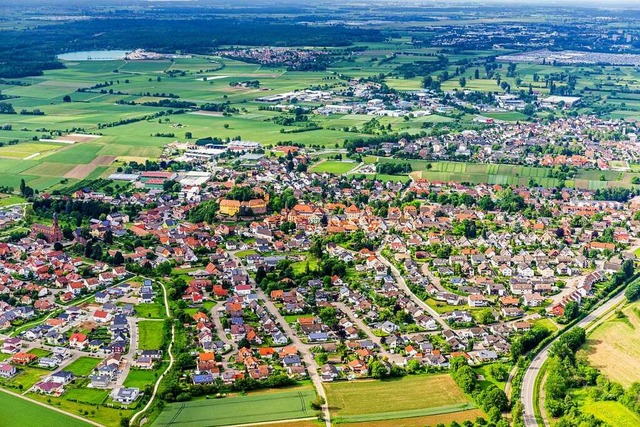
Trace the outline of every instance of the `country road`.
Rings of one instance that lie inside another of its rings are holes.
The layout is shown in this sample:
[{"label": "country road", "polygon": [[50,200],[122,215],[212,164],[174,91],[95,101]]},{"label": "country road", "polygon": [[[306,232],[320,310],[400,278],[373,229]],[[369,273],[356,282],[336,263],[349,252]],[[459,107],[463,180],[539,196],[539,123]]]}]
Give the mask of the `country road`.
[{"label": "country road", "polygon": [[[539,425],[536,419],[534,409],[535,382],[541,368],[549,357],[549,351],[551,346],[555,340],[538,353],[529,366],[523,378],[521,398],[524,406],[524,421],[526,427],[538,427]],[[571,328],[578,326],[586,329],[590,329],[597,325],[594,324],[608,313],[613,308],[624,301],[625,296],[623,290],[600,307],[589,314],[583,319]],[[549,426],[548,420],[544,419],[544,425]]]}]

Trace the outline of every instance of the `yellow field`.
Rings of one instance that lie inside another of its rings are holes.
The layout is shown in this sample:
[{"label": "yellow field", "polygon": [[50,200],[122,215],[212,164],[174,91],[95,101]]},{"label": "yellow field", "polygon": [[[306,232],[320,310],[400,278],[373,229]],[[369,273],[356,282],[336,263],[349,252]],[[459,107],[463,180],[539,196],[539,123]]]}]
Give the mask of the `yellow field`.
[{"label": "yellow field", "polygon": [[485,417],[482,411],[476,409],[469,410],[452,413],[427,416],[388,420],[370,421],[359,423],[354,423],[340,424],[349,427],[415,427],[434,426],[440,424],[449,425],[451,422],[456,421],[460,424],[467,419],[472,421],[479,417]]},{"label": "yellow field", "polygon": [[614,315],[594,330],[588,338],[585,350],[589,360],[593,366],[599,369],[610,379],[621,384],[626,387],[635,382],[640,381],[640,319],[633,308],[638,308],[638,303],[625,307],[622,311],[627,315],[628,321],[624,319],[617,319]]}]

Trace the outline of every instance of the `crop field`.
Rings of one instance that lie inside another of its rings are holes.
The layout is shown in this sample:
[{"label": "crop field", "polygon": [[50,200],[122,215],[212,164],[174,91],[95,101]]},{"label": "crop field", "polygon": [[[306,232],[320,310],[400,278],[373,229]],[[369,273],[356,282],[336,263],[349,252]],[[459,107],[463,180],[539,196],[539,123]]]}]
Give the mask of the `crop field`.
[{"label": "crop field", "polygon": [[[382,420],[392,420],[466,411],[474,408],[473,404],[456,385],[449,374],[442,375],[416,376],[405,377],[400,379],[382,381],[366,380],[349,383],[330,383],[324,384],[327,395],[328,404],[333,417],[341,422],[366,422]],[[386,402],[382,407],[379,402]]]},{"label": "crop field", "polygon": [[144,320],[139,322],[138,323],[139,340],[138,347],[142,350],[150,350],[162,348],[163,342],[163,321]]},{"label": "crop field", "polygon": [[2,412],[2,424],[8,426],[35,427],[43,426],[44,419],[47,425],[56,425],[68,427],[87,427],[89,424],[30,402],[8,394],[0,392],[0,406],[5,408]]},{"label": "crop field", "polygon": [[201,400],[179,403],[173,403],[166,405],[163,411],[151,426],[155,427],[183,426],[188,427],[203,427],[245,424],[311,417],[315,417],[315,412],[310,406],[315,394],[312,388],[306,388],[295,391],[261,393],[217,399]]},{"label": "crop field", "polygon": [[[640,380],[640,337],[638,333],[640,329],[640,317],[638,310],[639,304],[633,304],[622,310],[627,319],[610,318],[595,329],[588,338],[586,345],[582,351],[586,353],[591,364],[612,380],[621,384],[626,387]],[[615,357],[610,356],[615,353]]]},{"label": "crop field", "polygon": [[[422,178],[430,181],[482,183],[504,185],[512,185],[529,186],[532,181],[536,185],[546,187],[553,187],[558,185],[558,179],[549,177],[551,170],[547,168],[515,165],[470,163],[463,162],[441,161],[408,160],[414,171],[413,178]],[[566,181],[566,186],[594,190],[600,188],[621,186],[622,187],[630,187],[632,178],[638,174],[628,172],[581,170],[577,174],[575,179]],[[399,163],[404,161],[387,158],[380,158],[379,162],[386,162]],[[372,159],[364,159],[368,162],[372,162]]]},{"label": "crop field", "polygon": [[102,360],[98,358],[86,357],[80,357],[65,368],[65,370],[73,373],[77,376],[88,376],[92,371]]}]

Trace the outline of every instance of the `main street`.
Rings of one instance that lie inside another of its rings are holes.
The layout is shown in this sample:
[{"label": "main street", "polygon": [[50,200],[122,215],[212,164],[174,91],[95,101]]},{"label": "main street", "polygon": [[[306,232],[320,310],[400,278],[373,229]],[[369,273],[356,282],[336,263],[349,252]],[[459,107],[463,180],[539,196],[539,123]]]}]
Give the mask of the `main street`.
[{"label": "main street", "polygon": [[[541,368],[547,360],[549,356],[549,351],[553,342],[546,346],[543,350],[538,353],[529,366],[524,376],[522,386],[521,399],[524,406],[524,421],[526,427],[538,427],[538,422],[535,416],[534,408],[535,382]],[[611,299],[588,315],[573,327],[581,327],[587,329],[592,329],[598,321],[615,307],[624,302],[624,291],[622,291]],[[549,427],[549,422],[544,418],[544,425]]]},{"label": "main street", "polygon": [[310,346],[302,342],[293,328],[288,323],[270,299],[256,283],[252,276],[247,272],[242,263],[235,253],[229,253],[237,263],[239,267],[248,277],[251,285],[256,292],[259,298],[264,304],[264,306],[280,325],[285,335],[290,338],[292,342],[297,348],[306,367],[308,375],[315,387],[317,394],[323,398],[325,402],[322,406],[323,417],[327,427],[331,427],[330,414],[325,391],[318,373],[319,367],[313,357],[310,350]]},{"label": "main street", "polygon": [[376,257],[391,270],[397,284],[412,300],[416,304],[425,311],[427,312],[442,326],[443,330],[449,330],[451,328],[440,316],[437,312],[411,291],[398,269],[381,254],[384,247],[380,247],[376,252]]}]

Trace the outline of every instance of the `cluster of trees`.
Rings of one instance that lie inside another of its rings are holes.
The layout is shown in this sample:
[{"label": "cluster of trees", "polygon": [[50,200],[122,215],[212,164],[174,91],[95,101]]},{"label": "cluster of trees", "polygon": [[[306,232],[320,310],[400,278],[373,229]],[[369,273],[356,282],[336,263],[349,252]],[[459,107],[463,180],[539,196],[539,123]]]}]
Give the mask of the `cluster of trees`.
[{"label": "cluster of trees", "polygon": [[468,364],[464,357],[456,357],[451,359],[451,370],[453,379],[464,392],[472,395],[477,404],[486,412],[491,422],[498,426],[503,426],[507,427],[509,423],[502,419],[502,413],[509,409],[509,402],[505,393],[494,384],[481,390],[477,377],[477,373]]},{"label": "cluster of trees", "polygon": [[377,173],[383,174],[394,175],[403,175],[412,172],[412,168],[411,164],[407,162],[399,163],[383,163],[377,163],[376,168]]},{"label": "cluster of trees", "polygon": [[584,329],[576,327],[562,335],[551,347],[547,370],[547,379],[545,383],[545,407],[549,416],[558,417],[564,414],[571,406],[571,399],[568,395],[569,389],[595,384],[597,373],[595,369],[590,367],[583,362],[578,362],[575,353],[586,340],[586,334]]},{"label": "cluster of trees", "polygon": [[530,330],[519,336],[514,339],[511,344],[511,357],[514,362],[517,362],[519,358],[531,350],[532,350],[541,342],[551,334],[551,331],[539,325],[534,325]]},{"label": "cluster of trees", "polygon": [[210,200],[212,201],[206,201],[199,204],[188,212],[188,219],[190,222],[197,223],[202,222],[211,223],[215,222],[216,217],[219,210],[219,205],[217,201]]},{"label": "cluster of trees", "polygon": [[618,187],[613,188],[605,188],[596,190],[593,196],[594,200],[603,200],[623,202],[627,202],[633,194],[632,190],[624,188]]},{"label": "cluster of trees", "polygon": [[134,117],[123,119],[117,121],[106,123],[98,123],[98,129],[113,127],[134,123],[142,121],[148,121],[157,118],[174,114],[182,114],[186,112],[186,111],[182,109],[174,110],[170,109],[165,111],[160,111],[156,113],[144,115],[145,116]]}]

